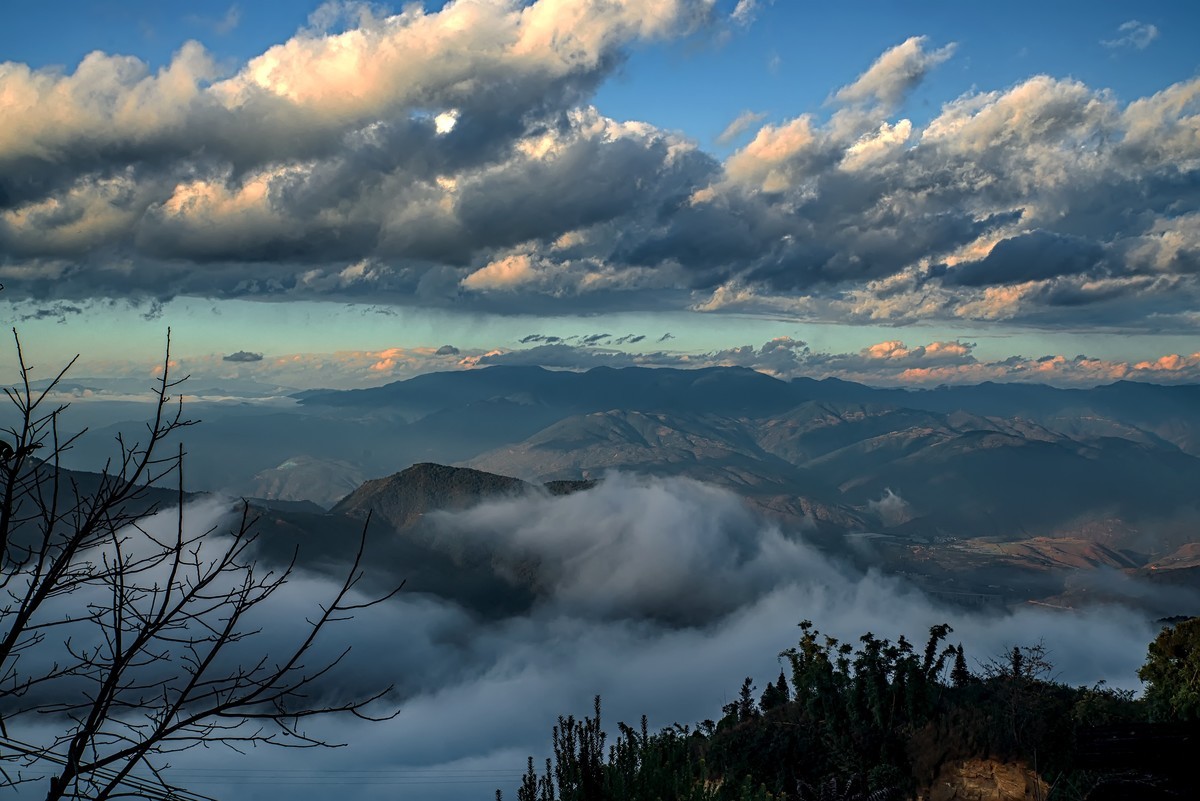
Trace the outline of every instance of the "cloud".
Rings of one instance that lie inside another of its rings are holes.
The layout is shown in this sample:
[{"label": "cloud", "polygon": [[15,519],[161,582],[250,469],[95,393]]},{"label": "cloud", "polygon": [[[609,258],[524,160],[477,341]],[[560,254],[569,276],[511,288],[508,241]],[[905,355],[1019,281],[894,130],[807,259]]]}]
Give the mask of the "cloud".
[{"label": "cloud", "polygon": [[[1087,387],[1124,380],[1168,384],[1200,383],[1200,352],[1177,352],[1130,360],[1102,359],[1080,354],[1020,354],[981,358],[974,343],[960,339],[911,344],[899,339],[884,340],[852,352],[821,351],[802,340],[784,336],[756,345],[747,344],[701,352],[663,350],[664,337],[652,342],[638,333],[606,338],[597,334],[567,337],[531,333],[517,342],[530,347],[460,348],[445,345],[320,353],[280,354],[254,362],[254,385],[243,385],[237,366],[218,354],[177,359],[173,370],[193,377],[189,384],[198,389],[221,388],[224,396],[267,402],[281,400],[297,388],[359,388],[436,371],[471,369],[499,365],[585,370],[595,367],[648,367],[693,368],[732,366],[753,369],[778,378],[836,378],[874,386],[927,387],[943,384],[976,384],[982,382],[1035,382],[1065,387]],[[113,399],[146,399],[146,377],[161,366],[150,362],[93,361],[90,368],[109,379],[87,380],[61,395],[60,400]]]},{"label": "cloud", "polygon": [[[760,8],[760,4],[759,0],[739,0],[730,15],[731,20],[737,24],[746,27],[750,26],[756,18]],[[769,5],[774,0],[766,0],[765,5]]]},{"label": "cloud", "polygon": [[514,254],[492,262],[463,279],[462,287],[473,290],[515,290],[524,284],[539,281],[539,272],[529,254]]},{"label": "cloud", "polygon": [[1091,386],[1125,380],[1159,383],[1200,383],[1200,354],[1167,354],[1155,359],[1125,361],[1100,359],[1083,355],[1010,356],[986,361],[975,356],[975,343],[953,340],[910,346],[899,340],[882,341],[853,353],[816,352],[804,341],[782,336],[757,346],[746,345],[702,353],[683,353],[660,351],[631,352],[614,348],[555,341],[524,349],[492,352],[474,359],[472,365],[529,365],[580,370],[596,367],[661,367],[694,368],[718,366],[746,367],[783,379],[802,377],[834,378],[877,386],[935,386],[943,384],[974,384],[984,382],[1036,382],[1059,386]]},{"label": "cloud", "polygon": [[885,526],[891,527],[900,525],[913,518],[910,506],[897,494],[888,488],[880,499],[876,501],[869,501],[868,506],[869,510],[878,516]]},{"label": "cloud", "polygon": [[884,52],[856,81],[838,90],[835,96],[837,100],[848,103],[876,102],[886,107],[894,107],[902,101],[909,91],[922,81],[928,71],[950,58],[957,47],[952,43],[932,51],[926,51],[927,37],[915,36]]},{"label": "cloud", "polygon": [[1142,50],[1149,46],[1159,35],[1159,30],[1155,25],[1134,20],[1129,20],[1118,27],[1117,31],[1119,35],[1115,39],[1101,40],[1101,44],[1110,49],[1122,49],[1129,48]]},{"label": "cloud", "polygon": [[[733,494],[684,480],[646,480],[617,474],[591,491],[561,498],[532,497],[486,504],[461,513],[437,515],[440,534],[486,544],[502,563],[523,559],[543,598],[528,614],[482,624],[439,601],[401,599],[384,648],[377,637],[351,653],[371,666],[361,680],[384,670],[402,671],[413,688],[393,722],[330,731],[352,745],[334,755],[254,754],[257,765],[337,768],[340,776],[357,777],[359,770],[385,771],[374,776],[426,775],[461,776],[464,769],[513,772],[508,784],[497,782],[506,793],[517,784],[526,753],[538,758],[549,753],[548,733],[560,714],[588,712],[593,694],[602,694],[608,724],[648,715],[651,728],[712,718],[747,674],[763,680],[779,673],[778,652],[796,642],[798,619],[811,618],[826,633],[852,643],[867,630],[881,637],[921,637],[932,624],[950,622],[972,665],[1043,637],[1062,682],[1091,684],[1102,677],[1117,687],[1138,687],[1134,673],[1154,632],[1153,623],[1121,607],[1072,613],[1030,606],[996,615],[945,608],[898,581],[875,573],[860,574],[831,560],[800,538],[758,521]],[[462,799],[478,796],[479,786],[447,784],[422,787],[422,798]],[[328,788],[297,786],[298,797],[320,797]],[[339,791],[351,797],[368,794],[348,779]]]},{"label": "cloud", "polygon": [[[272,167],[313,168],[348,135],[351,143],[374,123],[384,123],[379,134],[397,133],[429,147],[437,131],[437,118],[411,119],[409,109],[457,110],[457,146],[444,145],[431,167],[495,133],[503,147],[522,132],[517,121],[543,103],[560,112],[611,68],[624,43],[660,36],[701,23],[706,3],[658,0],[651,15],[639,4],[534,3],[497,2],[454,4],[432,14],[414,9],[338,33],[302,32],[247,63],[238,73],[223,79],[200,44],[188,43],[157,76],[135,59],[92,53],[73,74],[63,75],[8,63],[0,73],[6,99],[29,111],[0,138],[0,160],[16,170],[10,192],[20,185],[50,188],[75,176],[118,173],[143,161],[140,151],[154,150],[159,161],[148,169],[123,171],[150,195],[133,206],[139,218],[171,198],[178,168],[201,167],[201,188],[221,194],[247,184],[221,175],[223,166],[269,174]],[[272,134],[282,125],[291,130],[287,142]],[[69,163],[70,173],[55,173],[54,164]]]},{"label": "cloud", "polygon": [[645,357],[614,350],[582,345],[571,345],[560,342],[538,344],[531,348],[504,351],[496,350],[480,356],[475,362],[475,366],[507,365],[512,366],[539,366],[552,368],[585,369],[602,366],[613,367],[636,366],[645,364]]},{"label": "cloud", "polygon": [[[616,475],[608,477],[600,494],[578,493],[562,501],[546,498],[487,504],[461,514],[439,515],[431,522],[439,529],[474,538],[495,538],[492,545],[516,564],[536,564],[537,580],[555,604],[571,613],[604,618],[652,618],[697,624],[728,614],[768,592],[782,574],[803,569],[803,553],[787,543],[779,530],[761,531],[754,515],[720,489],[685,480],[651,481]],[[563,536],[579,518],[589,520],[589,537]],[[698,575],[709,577],[702,588],[693,585]]]},{"label": "cloud", "polygon": [[612,338],[612,335],[607,333],[586,334],[580,338],[580,343],[584,346],[598,345],[604,341]]},{"label": "cloud", "polygon": [[[173,360],[173,371],[191,377],[182,390],[190,395],[203,390],[205,398],[214,399],[213,388],[220,390],[217,397],[236,397],[251,401],[291,403],[286,397],[298,388],[354,388],[373,385],[429,372],[462,369],[474,366],[487,351],[480,349],[458,349],[453,344],[314,353],[286,353],[269,356],[247,352],[186,356]],[[148,399],[146,377],[162,365],[152,362],[90,360],[88,368],[106,379],[78,379],[88,389],[87,399]],[[247,384],[240,365],[253,362],[253,383]],[[76,392],[72,389],[64,399],[70,400]]]},{"label": "cloud", "polygon": [[766,114],[761,112],[755,112],[747,110],[743,112],[730,122],[726,127],[715,139],[716,143],[722,145],[729,144],[751,128],[765,118]]},{"label": "cloud", "polygon": [[830,96],[827,106],[762,126],[743,114],[733,125],[750,140],[721,162],[680,133],[604,116],[587,102],[635,43],[694,32],[714,19],[705,0],[617,2],[482,0],[426,11],[415,4],[392,16],[364,6],[330,6],[294,37],[229,70],[197,43],[188,43],[158,71],[133,58],[92,53],[71,73],[0,65],[0,102],[25,110],[0,132],[0,281],[42,305],[96,298],[164,299],[180,294],[219,298],[356,300],[501,313],[697,310],[874,324],[977,320],[1030,327],[1195,332],[1200,294],[1200,219],[1190,210],[1200,175],[1200,79],[1192,78],[1124,104],[1106,89],[1045,75],[947,100],[925,124],[895,115],[906,96],[955,50],[917,35],[891,48]]},{"label": "cloud", "polygon": [[212,18],[195,15],[189,15],[186,19],[192,24],[207,28],[219,36],[225,36],[234,31],[239,25],[241,21],[241,9],[237,4],[232,4],[220,18]]},{"label": "cloud", "polygon": [[39,306],[26,311],[18,311],[16,319],[20,321],[54,319],[64,324],[68,317],[83,314],[83,308],[78,305],[62,302],[58,302],[47,306]]},{"label": "cloud", "polygon": [[[439,536],[486,547],[501,572],[523,562],[522,574],[537,585],[540,601],[521,613],[483,620],[444,598],[406,592],[333,628],[317,646],[324,655],[352,646],[336,675],[337,692],[395,684],[400,716],[382,723],[329,719],[308,724],[309,731],[350,746],[336,750],[255,749],[245,756],[196,748],[173,756],[171,777],[215,798],[246,795],[248,784],[261,783],[302,801],[328,797],[331,784],[348,801],[394,795],[396,786],[416,786],[422,798],[456,801],[479,797],[481,787],[466,777],[488,776],[507,793],[517,786],[526,755],[549,752],[549,732],[559,715],[589,711],[592,695],[602,694],[607,722],[633,722],[647,713],[651,728],[712,718],[747,674],[763,680],[779,673],[778,653],[798,640],[797,621],[808,617],[825,633],[851,643],[868,630],[880,637],[921,637],[935,623],[950,622],[972,665],[1042,637],[1062,682],[1090,685],[1101,678],[1118,687],[1138,688],[1134,673],[1156,631],[1152,622],[1120,605],[1074,612],[1029,606],[987,614],[945,607],[895,578],[854,570],[824,555],[800,536],[759,519],[728,491],[681,479],[648,479],[614,474],[589,492],[556,498],[533,495],[435,515]],[[300,570],[261,615],[245,624],[262,632],[246,640],[248,650],[281,645],[301,628],[316,599],[329,597],[334,583],[322,574]],[[230,505],[211,500],[188,507],[188,522],[198,531],[226,519]],[[147,522],[153,530],[172,522],[169,514]]]},{"label": "cloud", "polygon": [[1105,258],[1104,248],[1093,240],[1041,231],[1033,231],[999,241],[982,260],[960,263],[946,274],[946,280],[950,283],[967,286],[985,286],[1001,284],[1014,284],[1053,278],[1064,275],[1076,275],[1095,270]]}]

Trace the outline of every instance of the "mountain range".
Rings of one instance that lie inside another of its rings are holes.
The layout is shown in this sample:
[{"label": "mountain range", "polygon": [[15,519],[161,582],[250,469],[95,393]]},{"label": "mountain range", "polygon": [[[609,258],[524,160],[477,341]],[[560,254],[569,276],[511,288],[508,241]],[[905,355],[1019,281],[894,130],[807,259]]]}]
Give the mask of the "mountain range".
[{"label": "mountain range", "polygon": [[[744,368],[671,369],[601,368],[578,373],[527,367],[493,367],[488,369],[433,373],[371,389],[298,392],[291,406],[213,405],[201,408],[204,424],[185,430],[192,487],[264,499],[278,529],[352,531],[368,511],[391,532],[414,531],[427,510],[466,507],[482,499],[558,481],[536,491],[576,491],[612,472],[693,478],[732,490],[766,518],[853,560],[908,574],[937,591],[1048,598],[1070,593],[1064,576],[1083,567],[1127,571],[1165,585],[1191,585],[1200,566],[1200,403],[1200,387],[1119,382],[1090,389],[1063,389],[1031,384],[985,384],[921,390],[879,389],[834,379],[784,381]],[[454,559],[413,534],[392,538],[392,551],[418,548],[424,561]],[[134,424],[114,423],[80,441],[102,444]],[[100,455],[99,445],[77,447],[77,462]],[[280,501],[312,502],[331,511],[297,506],[284,509]]]}]

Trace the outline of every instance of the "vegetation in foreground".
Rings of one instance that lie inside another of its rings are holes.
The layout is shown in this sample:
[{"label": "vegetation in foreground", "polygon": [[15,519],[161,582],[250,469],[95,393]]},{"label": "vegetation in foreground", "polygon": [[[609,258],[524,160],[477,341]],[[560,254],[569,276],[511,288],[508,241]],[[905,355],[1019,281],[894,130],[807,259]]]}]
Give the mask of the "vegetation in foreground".
[{"label": "vegetation in foreground", "polygon": [[597,696],[593,717],[560,717],[553,733],[553,757],[538,768],[530,757],[517,801],[880,801],[918,797],[935,783],[946,784],[945,766],[981,759],[1018,767],[1030,779],[1030,798],[1067,799],[1189,797],[1179,765],[1171,766],[1171,747],[1193,743],[1200,710],[1200,617],[1163,628],[1139,674],[1148,687],[1143,697],[1103,686],[1071,687],[1055,681],[1044,646],[1020,647],[972,672],[961,645],[948,645],[949,625],[934,626],[922,649],[902,637],[894,643],[865,633],[857,647],[823,635],[806,620],[798,644],[779,655],[786,668],[759,693],[751,677],[744,680],[736,701],[723,707],[721,719],[649,732],[645,716],[638,728],[619,723],[615,742],[608,744]]}]

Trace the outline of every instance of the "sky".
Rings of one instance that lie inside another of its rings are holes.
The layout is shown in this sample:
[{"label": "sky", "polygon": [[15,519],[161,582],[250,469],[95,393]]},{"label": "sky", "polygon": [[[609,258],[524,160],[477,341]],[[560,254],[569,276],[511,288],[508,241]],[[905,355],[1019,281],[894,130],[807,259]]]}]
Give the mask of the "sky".
[{"label": "sky", "polygon": [[[743,365],[782,376],[813,375],[904,385],[1027,379],[1074,386],[1121,379],[1200,382],[1200,57],[1194,48],[1200,11],[1186,3],[870,3],[868,7],[778,0],[464,0],[444,4],[71,2],[6,3],[0,49],[0,310],[44,369],[81,353],[77,376],[145,376],[160,359],[168,325],[175,358],[196,377],[294,386],[370,386],[428,370],[523,362],[578,369],[598,364]],[[0,354],[0,379],[16,377],[12,348]]]}]

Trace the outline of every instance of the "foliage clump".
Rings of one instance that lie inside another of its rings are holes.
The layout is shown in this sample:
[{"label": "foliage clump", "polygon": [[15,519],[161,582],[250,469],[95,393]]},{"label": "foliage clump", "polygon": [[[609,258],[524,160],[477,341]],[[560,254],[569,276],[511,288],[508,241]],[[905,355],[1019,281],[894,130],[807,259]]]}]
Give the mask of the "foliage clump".
[{"label": "foliage clump", "polygon": [[1139,678],[1147,684],[1146,701],[1153,716],[1158,720],[1192,721],[1200,720],[1200,618],[1191,618],[1165,628],[1149,646],[1147,663],[1138,671]]},{"label": "foliage clump", "polygon": [[985,759],[1020,764],[1037,772],[1053,788],[1049,798],[1082,798],[1104,784],[1105,776],[1080,766],[1080,738],[1115,724],[1143,723],[1151,717],[1193,721],[1200,710],[1195,679],[1200,658],[1200,619],[1164,631],[1150,648],[1150,659],[1138,675],[1151,684],[1145,699],[1103,685],[1073,688],[1056,681],[1045,645],[1016,646],[1002,656],[971,668],[961,645],[949,643],[950,625],[934,626],[920,649],[902,635],[895,642],[866,633],[854,645],[823,634],[805,619],[797,645],[779,654],[785,669],[759,693],[750,676],[717,721],[706,720],[692,728],[678,724],[651,734],[644,716],[638,729],[619,723],[617,740],[607,747],[597,696],[593,717],[560,719],[554,731],[554,757],[539,774],[531,757],[517,801],[883,801],[910,797],[932,784],[944,766],[960,760]]}]

